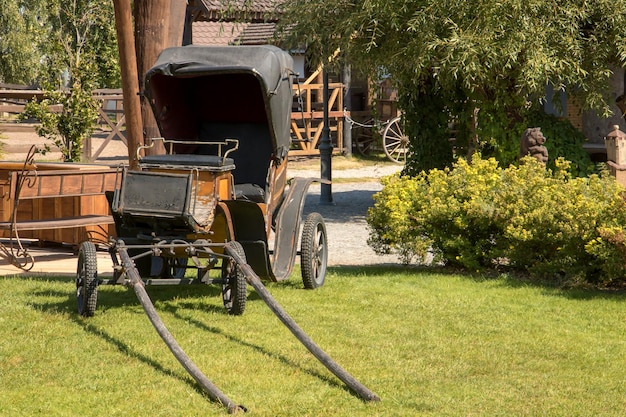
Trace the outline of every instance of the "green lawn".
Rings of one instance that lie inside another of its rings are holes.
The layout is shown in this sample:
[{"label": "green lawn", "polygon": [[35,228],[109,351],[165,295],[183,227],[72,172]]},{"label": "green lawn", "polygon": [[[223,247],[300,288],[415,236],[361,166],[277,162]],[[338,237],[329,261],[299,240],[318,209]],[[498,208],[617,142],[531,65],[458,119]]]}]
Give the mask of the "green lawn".
[{"label": "green lawn", "polygon": [[[225,314],[218,287],[147,288],[162,318],[188,355],[229,398],[248,407],[250,416],[620,416],[626,412],[626,294],[575,290],[562,290],[524,284],[504,278],[484,279],[412,269],[354,268],[331,268],[325,287],[312,291],[303,290],[297,277],[286,283],[268,284],[268,289],[303,329],[346,370],[383,399],[378,403],[365,403],[354,395],[297,341],[252,291],[245,314],[236,318]],[[132,290],[117,286],[100,286],[97,315],[88,319],[76,315],[73,279],[0,278],[0,413],[4,416],[210,416],[227,414],[224,408],[210,400],[178,363],[151,326]]]}]

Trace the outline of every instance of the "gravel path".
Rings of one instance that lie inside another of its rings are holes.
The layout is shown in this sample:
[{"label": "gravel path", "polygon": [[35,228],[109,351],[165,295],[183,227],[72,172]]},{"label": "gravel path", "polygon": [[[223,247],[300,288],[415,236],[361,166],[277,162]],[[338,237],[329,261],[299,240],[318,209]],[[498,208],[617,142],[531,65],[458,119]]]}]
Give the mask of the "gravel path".
[{"label": "gravel path", "polygon": [[401,263],[396,255],[378,255],[367,245],[368,233],[366,218],[367,209],[373,204],[372,195],[382,188],[379,181],[372,182],[337,183],[332,185],[333,205],[320,203],[320,185],[311,185],[305,204],[303,217],[312,212],[319,212],[324,219],[327,229],[329,249],[329,265],[363,265]]},{"label": "gravel path", "polygon": [[[396,255],[377,255],[367,244],[368,232],[365,218],[368,208],[373,204],[372,195],[382,188],[378,179],[399,171],[401,166],[387,163],[347,169],[333,169],[332,177],[343,181],[332,184],[333,204],[320,204],[320,185],[315,183],[311,185],[305,203],[303,218],[308,214],[315,211],[322,215],[326,223],[329,246],[329,265],[353,265],[396,264],[401,263]],[[30,145],[35,144],[42,145],[47,142],[33,133],[11,133],[5,132],[0,140],[3,144],[4,160],[23,161]],[[110,142],[96,163],[112,165],[127,161],[127,148],[120,140]],[[299,168],[299,162],[289,164],[288,173],[290,177],[307,177],[320,178],[320,170]],[[44,156],[39,156],[38,160],[50,161],[60,157],[58,153],[50,153]],[[95,138],[91,148],[98,150],[102,140]],[[354,182],[347,180],[352,178]]]}]

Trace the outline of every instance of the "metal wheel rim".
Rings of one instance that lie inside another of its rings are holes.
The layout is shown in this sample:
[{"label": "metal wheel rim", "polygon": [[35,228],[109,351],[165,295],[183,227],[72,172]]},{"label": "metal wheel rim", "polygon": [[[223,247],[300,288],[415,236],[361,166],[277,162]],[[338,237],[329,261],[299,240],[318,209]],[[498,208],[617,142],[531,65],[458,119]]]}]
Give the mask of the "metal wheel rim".
[{"label": "metal wheel rim", "polygon": [[321,284],[319,277],[324,276],[327,260],[327,252],[326,237],[321,224],[318,224],[316,228],[316,233],[314,241],[313,252],[313,256],[311,260],[314,273],[314,278],[317,284]]},{"label": "metal wheel rim", "polygon": [[301,242],[301,259],[302,279],[305,288],[310,289],[318,288],[324,284],[327,266],[328,248],[326,230],[323,219],[319,213],[312,213],[307,216],[303,228]]},{"label": "metal wheel rim", "polygon": [[[222,278],[224,281],[222,285],[222,298],[224,306],[229,314],[240,315],[244,313],[246,302],[246,290],[247,282],[245,277],[237,264],[233,258],[228,257],[222,261],[226,263],[222,267]],[[235,246],[239,256],[245,260],[245,253],[240,244]],[[228,249],[226,253],[228,256]]]}]

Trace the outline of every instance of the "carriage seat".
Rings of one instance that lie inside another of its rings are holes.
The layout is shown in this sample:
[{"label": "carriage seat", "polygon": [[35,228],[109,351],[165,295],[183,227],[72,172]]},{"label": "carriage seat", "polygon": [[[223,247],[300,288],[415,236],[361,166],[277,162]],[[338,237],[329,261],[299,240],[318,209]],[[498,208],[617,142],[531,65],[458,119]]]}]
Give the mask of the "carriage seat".
[{"label": "carriage seat", "polygon": [[[266,187],[269,166],[273,152],[273,146],[267,122],[249,122],[243,121],[229,122],[207,121],[200,125],[199,136],[200,140],[215,140],[220,141],[232,138],[239,140],[238,148],[230,154],[237,165],[233,172],[235,187],[235,198],[261,203],[265,203]],[[195,152],[201,154],[210,150],[201,146]]]},{"label": "carriage seat", "polygon": [[222,156],[212,155],[182,154],[166,154],[164,155],[149,155],[142,157],[139,162],[141,167],[156,168],[154,167],[164,168],[193,169],[206,170],[219,172],[230,171],[235,169],[233,158],[223,158]]}]

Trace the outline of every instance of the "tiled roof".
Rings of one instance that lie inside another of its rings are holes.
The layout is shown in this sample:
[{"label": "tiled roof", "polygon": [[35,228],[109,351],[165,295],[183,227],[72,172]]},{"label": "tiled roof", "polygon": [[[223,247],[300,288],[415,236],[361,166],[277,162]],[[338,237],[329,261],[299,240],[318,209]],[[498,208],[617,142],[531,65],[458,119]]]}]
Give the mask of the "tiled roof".
[{"label": "tiled roof", "polygon": [[274,22],[278,19],[277,6],[284,1],[282,0],[197,0],[201,13],[196,20],[208,20],[212,21],[219,20],[233,20]]},{"label": "tiled roof", "polygon": [[250,23],[235,41],[242,45],[254,45],[274,43],[274,34],[276,27],[276,23]]},{"label": "tiled roof", "polygon": [[193,22],[192,31],[192,43],[195,45],[230,45],[241,33],[248,24],[244,23],[214,22],[199,21],[197,22]]},{"label": "tiled roof", "polygon": [[209,10],[240,9],[239,10],[247,9],[258,12],[265,12],[274,10],[277,4],[283,2],[279,0],[201,0],[205,7]]},{"label": "tiled roof", "polygon": [[193,23],[193,44],[198,45],[255,45],[273,43],[274,32],[276,25],[273,23],[239,23],[198,21]]}]

